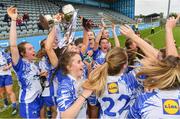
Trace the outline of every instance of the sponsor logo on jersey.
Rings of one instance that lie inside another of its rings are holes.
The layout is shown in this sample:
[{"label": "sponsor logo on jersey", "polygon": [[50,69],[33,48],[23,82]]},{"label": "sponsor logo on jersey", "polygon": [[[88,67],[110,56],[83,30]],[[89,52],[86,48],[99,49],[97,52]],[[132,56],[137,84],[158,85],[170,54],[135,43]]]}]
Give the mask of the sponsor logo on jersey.
[{"label": "sponsor logo on jersey", "polygon": [[169,115],[180,115],[180,109],[178,99],[162,99],[163,109],[163,113]]},{"label": "sponsor logo on jersey", "polygon": [[116,82],[112,82],[107,84],[108,89],[108,93],[111,94],[118,94],[119,92],[118,83]]}]

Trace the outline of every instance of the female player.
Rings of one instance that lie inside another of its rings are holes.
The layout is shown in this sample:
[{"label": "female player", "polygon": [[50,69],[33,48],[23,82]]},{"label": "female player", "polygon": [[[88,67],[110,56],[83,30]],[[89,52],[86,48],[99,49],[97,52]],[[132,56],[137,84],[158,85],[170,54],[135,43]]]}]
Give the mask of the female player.
[{"label": "female player", "polygon": [[20,116],[23,118],[39,118],[40,116],[41,101],[40,97],[42,89],[40,83],[39,76],[44,74],[42,73],[40,73],[39,69],[35,63],[34,62],[35,56],[35,52],[33,46],[27,42],[23,42],[18,45],[16,43],[17,36],[16,31],[16,21],[18,14],[17,15],[17,10],[15,7],[11,7],[7,9],[8,14],[11,18],[10,37],[10,51],[11,51],[13,67],[18,77],[18,79],[20,86],[19,102],[20,108]]},{"label": "female player", "polygon": [[[42,104],[43,106],[41,110],[41,118],[45,118],[46,116],[45,117],[46,112],[48,113],[48,115],[51,111],[52,115],[52,118],[55,118],[57,114],[56,111],[56,100],[57,92],[58,82],[56,77],[55,77],[52,79],[51,80],[54,70],[55,72],[55,68],[52,67],[54,66],[52,66],[46,53],[45,46],[46,39],[45,39],[41,41],[40,46],[41,44],[41,49],[39,50],[37,54],[37,58],[41,59],[40,60],[39,63],[39,67],[40,71],[45,72],[47,72],[47,76],[45,77],[41,77],[41,84],[43,89],[41,97],[42,97]],[[46,111],[47,109],[48,107],[49,111],[47,111]]]},{"label": "female player", "polygon": [[[9,54],[3,51],[0,51],[0,93],[3,95],[5,91],[6,91],[9,96],[12,103],[12,109],[13,107],[12,114],[13,115],[17,113],[16,100],[15,93],[13,91],[13,84],[12,86],[13,82],[12,79],[11,72],[10,68],[12,67],[12,63],[11,58]],[[6,97],[4,101],[5,103],[7,106],[7,99]]]},{"label": "female player", "polygon": [[82,90],[80,87],[83,80],[82,79],[83,67],[83,63],[79,54],[74,52],[67,52],[63,54],[59,61],[59,67],[65,76],[60,75],[58,74],[57,76],[60,80],[57,93],[58,97],[57,98],[58,110],[61,118],[86,118],[86,104],[85,102],[87,98],[91,95],[92,91],[90,90]]},{"label": "female player", "polygon": [[88,79],[83,86],[83,87],[87,89],[94,90],[98,98],[98,100],[100,104],[102,112],[100,116],[102,118],[125,118],[130,106],[131,100],[135,98],[139,85],[135,77],[135,73],[133,72],[126,74],[123,73],[127,66],[128,57],[124,49],[116,47],[115,47],[107,53],[105,60],[105,63],[101,66],[98,67],[91,72]]},{"label": "female player", "polygon": [[[178,56],[177,50],[175,46],[172,30],[175,26],[177,21],[179,18],[177,17],[176,19],[172,18],[168,18],[166,25],[166,57],[160,60],[156,58],[152,55],[151,57],[145,57],[142,62],[143,66],[141,68],[142,70],[137,74],[140,75],[147,75],[146,80],[143,81],[144,85],[145,88],[151,90],[151,92],[147,92],[139,96],[135,102],[128,115],[128,118],[142,118],[146,119],[151,118],[164,118],[169,119],[176,118],[180,118],[179,106],[180,100],[180,89],[179,91],[180,83],[180,59]],[[128,27],[122,27],[121,30],[124,35],[133,39],[139,39],[138,37],[134,35],[133,30]]]},{"label": "female player", "polygon": [[[103,37],[104,27],[102,27],[95,40],[95,44],[93,49],[94,51],[93,50],[94,54],[93,52],[93,58],[95,62],[95,65],[99,65],[98,64],[102,65],[105,61],[105,56],[109,50],[110,48],[111,50],[109,43],[109,37]],[[112,24],[112,28],[115,42],[115,46],[118,47],[120,47],[120,44],[115,31],[115,26],[116,25]]]}]

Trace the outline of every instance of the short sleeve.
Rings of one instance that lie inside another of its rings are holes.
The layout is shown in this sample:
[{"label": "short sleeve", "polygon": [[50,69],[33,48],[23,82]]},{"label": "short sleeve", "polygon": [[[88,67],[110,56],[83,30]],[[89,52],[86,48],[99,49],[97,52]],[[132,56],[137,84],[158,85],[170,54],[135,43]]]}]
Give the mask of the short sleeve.
[{"label": "short sleeve", "polygon": [[58,110],[61,111],[65,111],[67,109],[73,104],[74,100],[73,96],[72,91],[68,84],[66,82],[65,84],[61,82],[61,83],[58,88],[57,95],[57,102]]},{"label": "short sleeve", "polygon": [[18,71],[23,69],[23,63],[22,58],[19,58],[18,63],[15,65],[13,65],[14,70],[17,72],[20,72]]}]

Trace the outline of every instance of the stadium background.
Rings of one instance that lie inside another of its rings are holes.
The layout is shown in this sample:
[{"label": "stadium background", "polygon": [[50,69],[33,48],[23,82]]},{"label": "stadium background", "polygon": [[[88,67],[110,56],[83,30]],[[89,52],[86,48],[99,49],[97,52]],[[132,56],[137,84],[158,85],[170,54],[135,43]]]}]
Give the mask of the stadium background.
[{"label": "stadium background", "polygon": [[[135,9],[135,0],[0,0],[0,3],[2,3],[6,4],[6,7],[0,11],[0,46],[2,47],[6,47],[10,44],[8,43],[9,33],[9,27],[7,23],[2,21],[6,12],[7,7],[12,5],[16,5],[21,16],[26,11],[28,12],[30,17],[30,21],[27,22],[27,25],[28,31],[26,30],[24,26],[22,26],[22,31],[20,30],[18,26],[17,25],[18,43],[25,41],[29,42],[34,45],[36,52],[39,48],[39,45],[40,41],[47,37],[48,31],[46,30],[39,30],[37,25],[39,16],[41,14],[46,15],[48,14],[53,15],[57,13],[60,7],[61,7],[66,4],[73,4],[73,6],[77,9],[79,9],[78,15],[82,15],[86,18],[91,19],[97,24],[101,24],[100,23],[101,16],[98,15],[98,13],[102,13],[111,17],[117,21],[121,22],[119,23],[123,23],[130,24],[135,23],[134,17]],[[154,22],[156,23],[140,24],[139,27],[140,30],[150,28],[153,26],[159,26],[159,22]],[[82,29],[81,22],[78,18],[77,25],[77,31],[75,35],[76,38],[82,36]],[[105,20],[106,24],[110,26],[111,22],[107,20]],[[120,30],[116,29],[117,33],[117,35],[120,35],[119,31]],[[97,33],[99,29],[94,29],[95,33]],[[112,37],[111,28],[109,28],[110,34]]]}]

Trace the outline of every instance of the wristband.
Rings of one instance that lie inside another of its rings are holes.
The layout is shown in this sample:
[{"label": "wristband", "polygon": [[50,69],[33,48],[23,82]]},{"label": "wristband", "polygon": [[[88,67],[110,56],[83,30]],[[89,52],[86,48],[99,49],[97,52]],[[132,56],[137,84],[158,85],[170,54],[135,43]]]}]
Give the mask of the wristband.
[{"label": "wristband", "polygon": [[80,96],[84,98],[86,100],[88,99],[82,94]]}]

